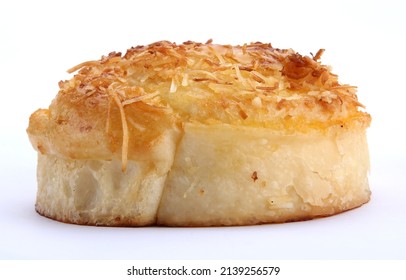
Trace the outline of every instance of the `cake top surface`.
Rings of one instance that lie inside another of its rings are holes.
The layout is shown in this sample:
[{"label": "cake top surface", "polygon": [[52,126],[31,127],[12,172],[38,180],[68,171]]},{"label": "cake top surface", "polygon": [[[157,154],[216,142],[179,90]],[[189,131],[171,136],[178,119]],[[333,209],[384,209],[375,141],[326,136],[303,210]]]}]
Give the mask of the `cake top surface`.
[{"label": "cake top surface", "polygon": [[364,129],[369,126],[371,118],[363,109],[363,105],[357,101],[356,87],[339,83],[337,75],[332,73],[330,67],[321,64],[319,60],[324,50],[319,50],[315,55],[303,56],[290,49],[276,49],[270,44],[254,43],[237,46],[213,44],[211,40],[205,43],[188,42],[178,44],[162,41],[145,46],[133,47],[124,54],[113,52],[99,60],[83,62],[67,71],[74,74],[73,78],[59,83],[60,90],[48,109],[40,109],[32,114],[27,132],[35,149],[44,154],[55,154],[70,158],[85,158],[108,159],[117,154],[126,162],[127,156],[140,158],[144,154],[149,157],[154,144],[170,131],[180,131],[185,123],[208,125],[232,125],[242,127],[257,127],[268,128],[277,133],[288,134],[312,131],[329,131],[333,128],[345,129],[358,128]]},{"label": "cake top surface", "polygon": [[139,46],[129,49],[125,55],[113,52],[99,60],[84,62],[68,70],[70,73],[79,71],[71,80],[60,82],[60,98],[89,100],[107,97],[118,99],[124,107],[140,102],[164,110],[171,110],[183,121],[194,121],[202,123],[213,123],[217,122],[242,125],[265,126],[282,129],[299,122],[325,124],[329,125],[333,122],[339,122],[344,119],[367,116],[360,108],[364,107],[357,99],[355,86],[339,84],[337,75],[332,73],[330,67],[321,64],[319,60],[324,50],[319,50],[315,55],[303,56],[290,49],[276,49],[270,44],[254,43],[237,46],[213,44],[210,39],[206,44],[191,42],[178,44],[162,41],[145,46]]}]

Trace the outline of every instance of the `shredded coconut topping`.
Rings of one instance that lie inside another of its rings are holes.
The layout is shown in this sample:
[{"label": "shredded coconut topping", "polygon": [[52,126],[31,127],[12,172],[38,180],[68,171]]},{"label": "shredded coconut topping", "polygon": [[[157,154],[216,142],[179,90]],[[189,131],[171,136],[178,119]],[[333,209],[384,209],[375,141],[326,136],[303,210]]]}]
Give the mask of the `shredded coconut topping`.
[{"label": "shredded coconut topping", "polygon": [[105,110],[107,118],[106,125],[106,132],[110,132],[112,109],[111,100],[118,107],[122,124],[122,150],[123,171],[126,167],[128,147],[130,134],[128,125],[136,126],[137,115],[131,115],[131,121],[127,122],[127,115],[140,103],[154,110],[171,110],[180,122],[191,121],[206,123],[216,122],[233,124],[270,127],[276,129],[292,129],[299,130],[308,123],[321,128],[340,123],[345,119],[362,119],[369,124],[370,116],[362,110],[363,105],[358,102],[356,94],[356,87],[339,83],[337,75],[332,73],[330,67],[323,65],[319,61],[324,51],[323,48],[311,56],[303,56],[290,49],[274,49],[271,44],[253,43],[241,46],[217,45],[208,40],[205,44],[188,41],[182,44],[178,44],[162,41],[145,46],[132,47],[124,54],[113,52],[97,61],[87,61],[69,69],[69,73],[77,72],[71,80],[60,82],[60,95],[68,94],[71,100],[77,102],[98,102],[104,98],[109,100]]}]

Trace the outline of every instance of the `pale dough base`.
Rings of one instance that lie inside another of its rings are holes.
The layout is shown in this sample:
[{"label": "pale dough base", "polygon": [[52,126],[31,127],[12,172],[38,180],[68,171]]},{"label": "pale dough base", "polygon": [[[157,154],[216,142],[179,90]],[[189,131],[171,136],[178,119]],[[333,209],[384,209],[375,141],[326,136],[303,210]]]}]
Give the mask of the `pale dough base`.
[{"label": "pale dough base", "polygon": [[176,146],[172,153],[166,153],[166,168],[156,168],[155,162],[129,160],[125,174],[121,170],[121,162],[114,160],[74,160],[39,154],[38,165],[38,191],[36,209],[42,215],[65,222],[81,224],[115,226],[140,226],[156,224],[170,226],[201,226],[242,225],[283,222],[310,219],[321,216],[327,216],[360,206],[370,200],[368,181],[369,161],[365,130],[335,128],[326,133],[312,132],[305,134],[281,134],[265,128],[241,127],[226,125],[203,125],[184,124],[182,137],[167,145]]}]

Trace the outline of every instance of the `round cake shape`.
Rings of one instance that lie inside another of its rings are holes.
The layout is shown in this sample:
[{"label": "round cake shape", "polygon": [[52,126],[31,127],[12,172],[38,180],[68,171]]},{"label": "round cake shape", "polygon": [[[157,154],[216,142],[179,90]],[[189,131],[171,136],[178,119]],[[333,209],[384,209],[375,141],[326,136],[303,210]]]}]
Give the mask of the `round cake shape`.
[{"label": "round cake shape", "polygon": [[69,70],[76,73],[72,79],[60,82],[60,91],[48,109],[40,109],[32,114],[27,131],[32,145],[39,152],[37,210],[40,214],[62,221],[79,224],[137,226],[157,224],[171,226],[195,226],[240,225],[294,221],[335,214],[361,205],[370,199],[368,180],[369,161],[366,134],[371,119],[357,99],[355,86],[340,84],[330,68],[319,62],[323,49],[311,56],[302,56],[290,49],[286,50],[275,49],[270,44],[254,43],[236,46],[188,42],[177,44],[161,41],[150,45],[131,48],[123,55],[114,52],[96,61],[85,62]]}]

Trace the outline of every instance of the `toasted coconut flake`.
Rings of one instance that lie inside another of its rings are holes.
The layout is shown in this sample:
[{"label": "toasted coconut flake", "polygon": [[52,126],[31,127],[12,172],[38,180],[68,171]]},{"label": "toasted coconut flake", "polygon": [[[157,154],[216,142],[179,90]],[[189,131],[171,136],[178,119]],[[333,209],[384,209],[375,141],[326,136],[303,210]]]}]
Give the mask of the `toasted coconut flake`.
[{"label": "toasted coconut flake", "polygon": [[212,79],[208,78],[193,78],[193,81],[197,82],[210,81],[214,83],[217,83],[217,80]]},{"label": "toasted coconut flake", "polygon": [[174,77],[173,76],[171,83],[170,89],[170,93],[175,93],[177,90],[177,84]]},{"label": "toasted coconut flake", "polygon": [[[196,76],[203,75],[208,77],[212,80],[217,80],[217,76],[214,74],[206,70],[194,70],[190,72],[193,75],[198,75]],[[202,77],[196,77],[198,79]]]},{"label": "toasted coconut flake", "polygon": [[98,61],[88,61],[81,63],[67,70],[68,73],[70,74],[77,71],[78,70],[84,67],[96,66],[97,65],[101,62]]},{"label": "toasted coconut flake", "polygon": [[215,55],[219,61],[220,63],[220,65],[226,64],[226,62],[222,55],[217,52],[214,47],[209,46],[209,48]]},{"label": "toasted coconut flake", "polygon": [[334,89],[357,89],[357,86],[345,85],[336,85],[338,86],[333,86]]},{"label": "toasted coconut flake", "polygon": [[273,91],[278,88],[278,85],[274,85],[276,86],[257,86],[256,89],[267,91]]},{"label": "toasted coconut flake", "polygon": [[240,103],[238,103],[239,112],[238,112],[241,118],[245,120],[246,119],[248,118],[248,114],[246,112],[245,108],[242,107],[244,106]]},{"label": "toasted coconut flake", "polygon": [[245,88],[249,88],[249,84],[247,83],[245,79],[242,75],[241,73],[238,65],[234,65],[235,72],[238,79],[242,84]]},{"label": "toasted coconut flake", "polygon": [[325,51],[325,49],[319,49],[316,54],[317,55],[313,56],[313,60],[316,61],[318,61],[321,57],[322,55]]},{"label": "toasted coconut flake", "polygon": [[259,82],[266,82],[267,80],[267,78],[260,73],[256,71],[251,71],[250,73],[252,74],[254,79]]},{"label": "toasted coconut flake", "polygon": [[156,92],[144,95],[138,96],[134,98],[130,99],[128,99],[122,102],[122,105],[125,106],[133,103],[142,101],[146,100],[151,99],[161,94],[159,93],[161,92],[157,91]]},{"label": "toasted coconut flake", "polygon": [[124,108],[119,98],[116,94],[113,94],[112,96],[119,109],[122,125],[123,134],[122,149],[122,172],[125,172],[128,160],[128,150],[129,138],[128,127],[125,113]]},{"label": "toasted coconut flake", "polygon": [[181,86],[182,85],[184,87],[188,86],[188,73],[185,73],[182,78]]}]

